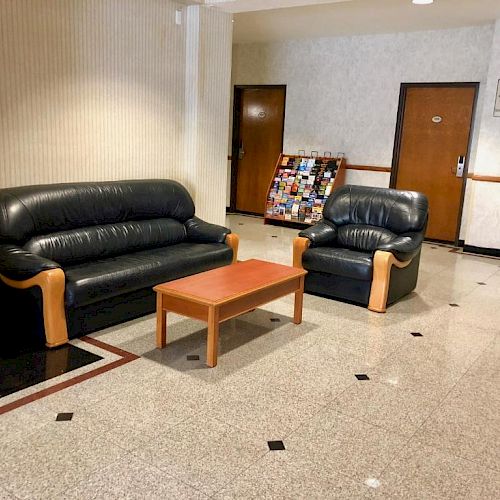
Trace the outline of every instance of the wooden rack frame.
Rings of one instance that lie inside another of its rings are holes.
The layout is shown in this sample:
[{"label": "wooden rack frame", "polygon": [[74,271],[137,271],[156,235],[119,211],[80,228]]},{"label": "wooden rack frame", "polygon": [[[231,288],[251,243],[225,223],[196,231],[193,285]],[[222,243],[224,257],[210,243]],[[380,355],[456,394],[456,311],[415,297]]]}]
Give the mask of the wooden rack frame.
[{"label": "wooden rack frame", "polygon": [[[276,178],[280,177],[279,170],[288,167],[283,164],[284,158],[295,160],[300,159],[304,159],[308,160],[312,159],[319,160],[322,162],[335,161],[339,167],[333,180],[332,191],[345,183],[346,161],[344,157],[340,158],[333,157],[307,156],[295,154],[287,154],[281,153],[278,160],[267,190],[266,205],[264,211],[264,223],[269,224],[286,225],[294,227],[308,227],[319,221],[306,222],[296,217],[287,218],[283,215],[272,214],[268,213],[268,205],[271,199],[271,192]],[[329,195],[325,195],[323,199],[327,199]],[[302,198],[302,201],[306,201],[308,198]]]}]

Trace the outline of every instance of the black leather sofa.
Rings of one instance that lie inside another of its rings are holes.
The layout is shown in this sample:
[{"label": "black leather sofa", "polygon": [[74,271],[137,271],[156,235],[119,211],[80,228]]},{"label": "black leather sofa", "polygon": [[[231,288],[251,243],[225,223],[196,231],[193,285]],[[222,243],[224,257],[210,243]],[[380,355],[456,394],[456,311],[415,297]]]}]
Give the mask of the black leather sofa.
[{"label": "black leather sofa", "polygon": [[[132,180],[128,181],[60,184],[17,187],[0,190],[0,301],[3,319],[10,317],[15,320],[16,328],[6,336],[44,338],[49,347],[60,345],[75,337],[155,311],[155,295],[151,288],[157,284],[232,263],[237,257],[238,237],[227,228],[207,223],[194,216],[195,208],[189,193],[183,186],[173,180]],[[4,334],[0,339],[0,346],[8,340]]]},{"label": "black leather sofa", "polygon": [[308,270],[305,281],[305,291],[366,305],[372,311],[385,312],[387,306],[409,293],[416,287],[421,249],[428,218],[428,201],[425,195],[415,192],[363,186],[345,185],[333,191],[324,208],[322,221],[300,233],[294,241],[294,265]]}]

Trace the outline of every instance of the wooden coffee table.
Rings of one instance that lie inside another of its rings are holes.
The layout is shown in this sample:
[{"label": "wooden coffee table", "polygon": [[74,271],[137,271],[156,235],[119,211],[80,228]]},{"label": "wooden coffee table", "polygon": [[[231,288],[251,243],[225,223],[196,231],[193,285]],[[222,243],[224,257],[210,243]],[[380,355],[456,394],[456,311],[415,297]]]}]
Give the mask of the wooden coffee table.
[{"label": "wooden coffee table", "polygon": [[252,310],[256,307],[291,293],[295,293],[294,324],[300,324],[302,320],[302,311],[305,270],[264,261],[252,259],[158,285],[153,289],[157,294],[157,347],[161,349],[166,346],[166,335],[167,331],[166,314],[169,311],[208,322],[207,353],[207,365],[214,368],[217,364],[217,351],[219,331],[219,323]]}]

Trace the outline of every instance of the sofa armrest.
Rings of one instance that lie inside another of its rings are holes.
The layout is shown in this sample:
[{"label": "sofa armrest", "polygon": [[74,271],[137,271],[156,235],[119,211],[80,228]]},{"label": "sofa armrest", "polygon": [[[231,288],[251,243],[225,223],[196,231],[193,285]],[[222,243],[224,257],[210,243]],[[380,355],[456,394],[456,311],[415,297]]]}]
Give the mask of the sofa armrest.
[{"label": "sofa armrest", "polygon": [[0,275],[13,280],[25,280],[33,277],[43,271],[54,269],[59,269],[61,266],[55,262],[45,258],[26,251],[16,245],[6,244],[0,245]]},{"label": "sofa armrest", "polygon": [[321,246],[328,245],[336,241],[337,235],[337,228],[334,224],[324,219],[306,230],[304,230],[299,233],[299,237],[301,237],[309,239],[311,246]]},{"label": "sofa armrest", "polygon": [[231,233],[231,230],[225,227],[209,223],[202,220],[195,216],[185,222],[188,240],[203,243],[224,243],[227,235]]},{"label": "sofa armrest", "polygon": [[233,256],[232,261],[233,264],[237,262],[239,243],[239,236],[235,233],[231,233],[226,236],[225,243],[227,245],[231,248],[233,252]]},{"label": "sofa armrest", "polygon": [[391,253],[400,261],[406,261],[410,260],[419,252],[424,238],[424,232],[410,232],[399,235],[397,238],[390,242],[379,246],[377,250],[385,251]]},{"label": "sofa armrest", "polygon": [[25,251],[18,246],[5,244],[0,246],[0,280],[10,287],[23,290],[38,286],[42,292],[44,329],[46,338],[46,345],[52,348],[66,343],[68,339],[64,302],[65,284],[65,274],[58,264],[50,260]]}]

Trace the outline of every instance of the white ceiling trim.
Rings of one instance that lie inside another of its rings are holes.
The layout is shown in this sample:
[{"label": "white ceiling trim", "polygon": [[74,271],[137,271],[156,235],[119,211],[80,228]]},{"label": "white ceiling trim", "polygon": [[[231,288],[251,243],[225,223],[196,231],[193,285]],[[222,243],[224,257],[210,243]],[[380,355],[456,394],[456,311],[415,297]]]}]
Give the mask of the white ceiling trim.
[{"label": "white ceiling trim", "polygon": [[250,12],[286,8],[330,3],[345,3],[353,0],[204,0],[204,4],[208,6],[214,6],[224,11],[233,13]]}]

